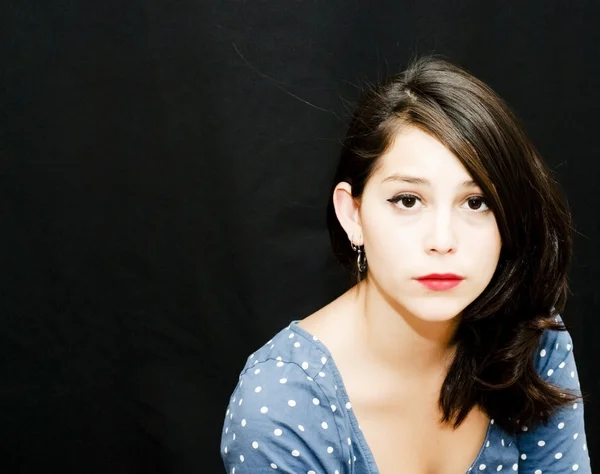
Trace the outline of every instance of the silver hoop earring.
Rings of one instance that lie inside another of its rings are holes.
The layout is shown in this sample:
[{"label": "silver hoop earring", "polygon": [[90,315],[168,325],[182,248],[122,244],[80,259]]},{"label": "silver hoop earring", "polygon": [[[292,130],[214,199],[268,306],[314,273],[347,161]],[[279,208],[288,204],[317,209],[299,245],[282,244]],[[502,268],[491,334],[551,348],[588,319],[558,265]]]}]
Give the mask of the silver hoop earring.
[{"label": "silver hoop earring", "polygon": [[364,251],[363,247],[358,247],[357,266],[360,273],[364,273],[366,271],[367,267],[367,262],[366,255]]},{"label": "silver hoop earring", "polygon": [[367,263],[366,254],[364,250],[364,246],[358,246],[353,243],[354,238],[354,234],[352,234],[350,238],[351,247],[353,251],[358,252],[357,259],[357,266],[360,273],[364,273],[367,269]]}]

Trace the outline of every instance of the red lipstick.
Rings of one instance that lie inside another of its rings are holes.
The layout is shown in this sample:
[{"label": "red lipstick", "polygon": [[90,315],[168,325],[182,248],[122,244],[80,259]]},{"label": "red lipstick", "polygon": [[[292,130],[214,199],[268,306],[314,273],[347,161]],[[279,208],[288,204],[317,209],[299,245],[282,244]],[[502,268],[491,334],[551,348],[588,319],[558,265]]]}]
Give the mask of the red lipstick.
[{"label": "red lipstick", "polygon": [[437,291],[449,290],[459,285],[464,278],[459,275],[448,273],[443,274],[431,274],[417,278],[417,281],[432,290]]}]

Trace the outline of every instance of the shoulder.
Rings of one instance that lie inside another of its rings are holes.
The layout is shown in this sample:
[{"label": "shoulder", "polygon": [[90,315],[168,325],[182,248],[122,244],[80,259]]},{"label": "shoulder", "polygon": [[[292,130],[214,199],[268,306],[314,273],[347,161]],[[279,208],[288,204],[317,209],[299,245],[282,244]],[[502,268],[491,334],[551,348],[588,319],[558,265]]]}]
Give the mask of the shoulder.
[{"label": "shoulder", "polygon": [[249,357],[230,400],[227,410],[221,438],[221,455],[228,470],[234,467],[243,467],[254,473],[269,472],[275,468],[287,472],[342,472],[341,460],[349,457],[347,444],[341,441],[347,437],[344,419],[337,408],[336,383],[332,373],[327,370],[328,355],[307,332],[292,329],[288,326]]},{"label": "shoulder", "polygon": [[[534,358],[536,370],[541,377],[546,380],[556,379],[558,375],[564,375],[569,376],[572,372],[571,378],[575,378],[575,372],[573,350],[573,340],[568,330],[545,330],[541,338],[539,346]],[[558,316],[557,321],[562,322],[562,319]]]}]

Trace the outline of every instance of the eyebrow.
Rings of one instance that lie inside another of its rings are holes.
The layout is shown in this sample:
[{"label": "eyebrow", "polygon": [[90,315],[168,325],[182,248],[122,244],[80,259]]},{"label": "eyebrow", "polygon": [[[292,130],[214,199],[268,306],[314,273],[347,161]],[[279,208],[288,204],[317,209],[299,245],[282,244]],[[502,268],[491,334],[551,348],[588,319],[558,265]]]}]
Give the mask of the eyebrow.
[{"label": "eyebrow", "polygon": [[[382,183],[389,182],[398,181],[412,184],[419,185],[431,186],[431,182],[424,178],[415,177],[397,174],[392,174],[383,180]],[[478,188],[479,186],[475,181],[471,180],[467,180],[460,184],[460,188]]]}]

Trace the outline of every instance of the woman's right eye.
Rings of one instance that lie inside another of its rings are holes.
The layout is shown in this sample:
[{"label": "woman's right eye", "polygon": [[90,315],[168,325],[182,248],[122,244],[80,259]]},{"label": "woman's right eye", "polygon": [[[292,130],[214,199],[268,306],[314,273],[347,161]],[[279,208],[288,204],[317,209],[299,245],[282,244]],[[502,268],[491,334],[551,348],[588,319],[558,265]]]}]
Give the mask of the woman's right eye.
[{"label": "woman's right eye", "polygon": [[414,207],[417,201],[421,199],[414,195],[410,194],[401,194],[387,200],[390,202],[395,203],[393,204],[401,203],[400,209],[409,209]]}]

